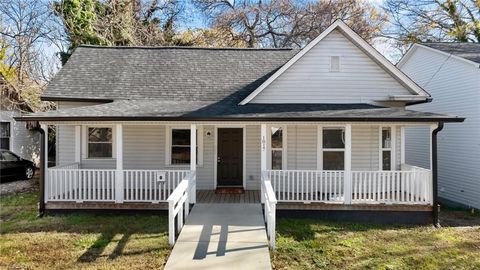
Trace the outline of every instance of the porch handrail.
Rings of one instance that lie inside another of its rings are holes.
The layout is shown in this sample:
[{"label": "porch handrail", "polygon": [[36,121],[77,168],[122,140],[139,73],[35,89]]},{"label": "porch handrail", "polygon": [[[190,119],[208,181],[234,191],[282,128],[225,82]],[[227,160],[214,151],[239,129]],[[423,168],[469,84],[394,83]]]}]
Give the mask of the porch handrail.
[{"label": "porch handrail", "polygon": [[52,167],[49,167],[48,170],[66,169],[80,169],[80,163],[78,162],[73,162],[75,163],[70,163],[61,165],[57,165]]},{"label": "porch handrail", "polygon": [[277,200],[269,177],[267,172],[262,172],[262,179],[261,183],[262,187],[262,195],[264,203],[264,212],[267,229],[267,235],[269,239],[269,245],[272,250],[275,249],[275,245],[276,209]]},{"label": "porch handrail", "polygon": [[[169,223],[169,245],[172,246],[175,244],[175,238],[176,232],[179,233],[183,227],[184,223],[184,215],[186,220],[189,213],[189,209],[190,199],[192,191],[192,183],[195,182],[196,175],[196,171],[191,171],[179,184],[167,199],[169,212],[168,211]],[[175,230],[175,219],[177,216],[177,226],[177,230]]]}]

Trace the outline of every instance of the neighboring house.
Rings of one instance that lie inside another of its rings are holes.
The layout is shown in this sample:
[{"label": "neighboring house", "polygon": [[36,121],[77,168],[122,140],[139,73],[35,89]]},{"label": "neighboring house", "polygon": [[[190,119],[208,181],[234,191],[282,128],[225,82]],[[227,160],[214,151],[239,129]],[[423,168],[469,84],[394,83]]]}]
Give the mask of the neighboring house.
[{"label": "neighboring house", "polygon": [[[18,92],[15,90],[14,86],[9,83],[1,73],[0,76],[1,99],[0,104],[0,148],[9,150],[28,160],[32,161],[38,165],[40,160],[40,135],[34,130],[36,126],[36,122],[18,122],[13,118],[16,117],[21,116],[22,112],[32,112],[31,108],[18,98],[12,96],[14,95],[18,96]],[[13,102],[10,100],[17,100],[20,102]],[[8,96],[12,99],[6,97]]]},{"label": "neighboring house", "polygon": [[[341,21],[337,21],[302,50],[280,49],[222,49],[175,47],[115,47],[79,46],[43,94],[43,99],[57,102],[59,110],[26,115],[20,119],[41,121],[42,126],[55,125],[59,128],[58,149],[58,166],[46,171],[44,201],[47,210],[88,208],[117,209],[166,209],[169,197],[171,218],[178,213],[177,202],[207,202],[215,190],[223,192],[247,190],[248,198],[232,197],[235,202],[264,202],[269,223],[275,215],[275,208],[283,213],[345,216],[367,221],[414,222],[430,222],[435,219],[435,198],[432,187],[436,182],[431,170],[405,165],[404,128],[423,124],[432,130],[432,140],[443,122],[461,122],[462,118],[441,114],[418,112],[404,109],[406,104],[427,101],[431,97]],[[435,142],[431,150],[425,150],[435,158]]]},{"label": "neighboring house", "polygon": [[[438,146],[439,182],[438,187],[439,197],[470,207],[480,208],[480,44],[466,43],[424,43],[412,45],[412,47],[398,64],[399,68],[433,96],[433,102],[412,106],[415,110],[453,113],[467,118],[464,123],[457,125],[447,124],[439,137]],[[428,133],[420,128],[407,130],[406,149],[406,161],[412,164],[429,167],[428,155],[423,152],[429,149]]]}]

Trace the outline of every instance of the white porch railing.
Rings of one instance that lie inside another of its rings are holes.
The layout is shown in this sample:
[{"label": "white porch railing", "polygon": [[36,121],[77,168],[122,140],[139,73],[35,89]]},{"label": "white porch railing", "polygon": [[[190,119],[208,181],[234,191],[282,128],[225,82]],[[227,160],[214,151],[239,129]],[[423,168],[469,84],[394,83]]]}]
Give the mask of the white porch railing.
[{"label": "white porch railing", "polygon": [[269,244],[271,249],[275,249],[275,238],[276,216],[276,205],[277,201],[268,173],[264,172],[262,174],[262,179],[261,183],[262,187],[262,193],[261,191],[262,200],[264,203],[264,213],[267,230],[267,235],[269,239]]},{"label": "white porch railing", "polygon": [[344,171],[326,171],[304,170],[267,170],[266,172],[272,184],[276,197],[278,201],[299,202],[307,202],[311,201],[324,202],[343,202],[344,192]]},{"label": "white porch railing", "polygon": [[[169,245],[174,246],[176,233],[180,233],[181,230],[184,224],[184,219],[186,219],[189,213],[189,206],[191,199],[192,194],[195,193],[196,171],[191,171],[178,185],[172,193],[167,199],[168,203],[169,215]],[[176,229],[175,231],[175,218],[177,218]]]},{"label": "white porch railing", "polygon": [[[120,170],[120,179],[117,179],[119,175],[115,169],[81,169],[78,163],[52,167],[47,169],[45,183],[45,202],[59,201],[68,202],[82,202],[86,201],[97,202],[115,202],[117,193],[121,195],[120,202],[153,202],[151,203],[166,202],[170,195],[180,182],[183,179],[189,174],[190,170]],[[124,185],[115,185],[120,181]],[[123,187],[123,193],[122,189],[118,190],[118,186]]]},{"label": "white porch railing", "polygon": [[124,188],[124,202],[157,202],[166,201],[167,199],[180,182],[190,171],[188,170],[177,170],[173,171],[159,170],[123,170]]},{"label": "white porch railing", "polygon": [[[398,171],[351,171],[349,177],[345,177],[347,172],[341,171],[290,170],[268,170],[264,172],[271,182],[276,197],[279,202],[298,202],[347,203],[345,193],[347,184],[350,184],[351,189],[351,204],[377,204],[381,203],[392,204],[421,204],[428,205],[432,203],[432,190],[431,171],[426,169],[421,168],[408,165],[402,165],[402,170]],[[349,179],[350,183],[345,182]]]},{"label": "white porch railing", "polygon": [[115,200],[115,170],[103,169],[78,169],[78,165],[70,165],[66,166],[49,168],[47,171],[45,195],[45,201],[72,201],[76,202],[91,201],[107,202]]}]

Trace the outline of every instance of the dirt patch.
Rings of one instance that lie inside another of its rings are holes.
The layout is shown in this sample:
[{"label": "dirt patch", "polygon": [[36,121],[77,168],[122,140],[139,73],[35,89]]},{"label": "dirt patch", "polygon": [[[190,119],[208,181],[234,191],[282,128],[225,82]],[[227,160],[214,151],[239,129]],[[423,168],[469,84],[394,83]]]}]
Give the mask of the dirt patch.
[{"label": "dirt patch", "polygon": [[39,184],[39,178],[40,177],[36,176],[35,177],[29,180],[20,180],[2,183],[0,183],[0,196],[1,196],[18,193],[31,191],[37,189],[37,188]]},{"label": "dirt patch", "polygon": [[442,210],[440,213],[440,223],[442,227],[465,227],[480,226],[480,214],[478,210],[476,210],[473,212],[470,210],[453,210],[449,209],[447,210]]}]

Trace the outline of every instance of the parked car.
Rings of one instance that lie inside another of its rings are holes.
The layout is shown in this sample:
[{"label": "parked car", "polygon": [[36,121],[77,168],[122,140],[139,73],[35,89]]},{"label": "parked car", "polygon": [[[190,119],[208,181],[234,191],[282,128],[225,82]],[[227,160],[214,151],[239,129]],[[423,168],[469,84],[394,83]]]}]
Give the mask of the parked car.
[{"label": "parked car", "polygon": [[27,180],[32,178],[35,173],[35,167],[33,161],[26,160],[20,157],[14,153],[8,150],[0,149],[0,178],[2,181],[8,179],[23,179]]}]

